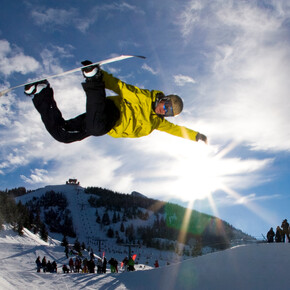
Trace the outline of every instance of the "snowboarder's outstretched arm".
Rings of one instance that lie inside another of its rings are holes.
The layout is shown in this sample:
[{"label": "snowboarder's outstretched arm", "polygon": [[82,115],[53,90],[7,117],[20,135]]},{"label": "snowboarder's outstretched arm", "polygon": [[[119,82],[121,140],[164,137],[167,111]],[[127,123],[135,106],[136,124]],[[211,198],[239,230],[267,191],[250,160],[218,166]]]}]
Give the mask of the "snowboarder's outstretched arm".
[{"label": "snowboarder's outstretched arm", "polygon": [[174,124],[164,119],[163,118],[163,122],[158,126],[157,130],[159,130],[170,134],[175,136],[180,137],[194,141],[196,141],[196,142],[200,140],[206,143],[207,145],[207,138],[205,135],[185,127]]}]

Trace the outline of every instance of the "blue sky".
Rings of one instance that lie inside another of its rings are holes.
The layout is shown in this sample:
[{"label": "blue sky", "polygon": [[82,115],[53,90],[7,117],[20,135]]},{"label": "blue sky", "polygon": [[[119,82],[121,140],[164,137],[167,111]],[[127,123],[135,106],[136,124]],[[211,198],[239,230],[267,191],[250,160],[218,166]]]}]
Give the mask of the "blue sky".
[{"label": "blue sky", "polygon": [[[150,197],[173,201],[217,216],[248,233],[257,237],[280,224],[285,217],[290,219],[289,182],[290,117],[289,86],[290,64],[290,7],[288,1],[205,1],[138,1],[134,0],[114,1],[40,1],[2,0],[0,15],[0,90],[4,89],[24,82],[78,67],[83,59],[96,61],[122,54],[146,55],[147,60],[131,59],[102,67],[124,81],[142,88],[162,90],[167,94],[176,93],[184,99],[185,108],[182,114],[170,121],[206,134],[209,139],[209,145],[193,142],[156,131],[149,136],[138,139],[114,139],[109,136],[88,138],[83,141],[68,145],[56,142],[46,131],[30,99],[24,95],[22,89],[18,89],[0,98],[0,189],[24,186],[30,190],[50,184],[62,184],[69,178],[78,178],[83,186],[100,186],[126,193],[138,191]],[[85,111],[85,95],[81,87],[82,77],[81,72],[49,81],[55,92],[55,98],[66,120]]]}]

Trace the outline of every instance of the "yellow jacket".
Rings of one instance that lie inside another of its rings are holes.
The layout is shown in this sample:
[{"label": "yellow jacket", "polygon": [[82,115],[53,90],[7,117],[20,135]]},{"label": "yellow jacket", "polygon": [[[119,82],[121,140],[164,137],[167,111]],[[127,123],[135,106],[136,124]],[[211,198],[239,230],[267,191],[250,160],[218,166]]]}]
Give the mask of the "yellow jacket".
[{"label": "yellow jacket", "polygon": [[185,127],[176,125],[159,116],[154,112],[152,104],[156,99],[156,95],[163,92],[155,90],[150,91],[145,89],[141,89],[137,87],[127,84],[116,78],[104,71],[103,72],[103,78],[106,88],[115,92],[118,96],[107,97],[114,101],[120,112],[120,118],[114,127],[107,134],[116,138],[125,137],[132,138],[136,138],[148,135],[155,129],[166,132],[172,135],[196,141],[196,136],[198,132],[192,130]]}]

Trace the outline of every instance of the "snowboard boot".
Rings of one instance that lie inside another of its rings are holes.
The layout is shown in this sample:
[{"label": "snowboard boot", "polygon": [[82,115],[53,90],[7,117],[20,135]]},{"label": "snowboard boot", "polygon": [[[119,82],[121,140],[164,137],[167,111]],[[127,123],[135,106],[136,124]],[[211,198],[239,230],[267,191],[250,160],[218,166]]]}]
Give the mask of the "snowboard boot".
[{"label": "snowboard boot", "polygon": [[26,85],[25,85],[24,89],[24,93],[28,96],[32,96],[39,93],[45,88],[50,86],[48,81],[46,79],[38,82],[37,82]]},{"label": "snowboard boot", "polygon": [[102,72],[99,65],[97,65],[89,66],[88,65],[92,64],[92,62],[87,60],[81,62],[84,66],[88,66],[82,69],[83,76],[85,77],[87,83],[88,82],[102,82]]}]

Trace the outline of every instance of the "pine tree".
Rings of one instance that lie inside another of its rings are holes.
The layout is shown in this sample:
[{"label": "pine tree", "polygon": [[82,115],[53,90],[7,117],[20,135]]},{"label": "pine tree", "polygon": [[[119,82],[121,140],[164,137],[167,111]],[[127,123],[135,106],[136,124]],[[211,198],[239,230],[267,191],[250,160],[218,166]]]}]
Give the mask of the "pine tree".
[{"label": "pine tree", "polygon": [[109,216],[107,212],[105,212],[102,218],[102,224],[105,225],[110,225],[110,220]]},{"label": "pine tree", "polygon": [[67,235],[64,235],[62,241],[61,246],[67,247],[68,246],[68,242],[66,236]]},{"label": "pine tree", "polygon": [[114,236],[114,232],[112,228],[109,228],[107,232],[107,236],[110,238],[113,238]]},{"label": "pine tree", "polygon": [[44,223],[42,223],[41,226],[40,231],[40,235],[41,239],[45,241],[46,243],[48,239],[48,233],[46,229],[46,227]]},{"label": "pine tree", "polygon": [[116,212],[114,212],[112,220],[113,223],[117,223],[117,217]]},{"label": "pine tree", "polygon": [[122,222],[120,226],[120,231],[123,232],[125,231],[125,228],[123,222]]},{"label": "pine tree", "polygon": [[74,249],[79,253],[81,252],[81,246],[79,240],[78,242],[78,237],[75,241],[74,245]]}]

